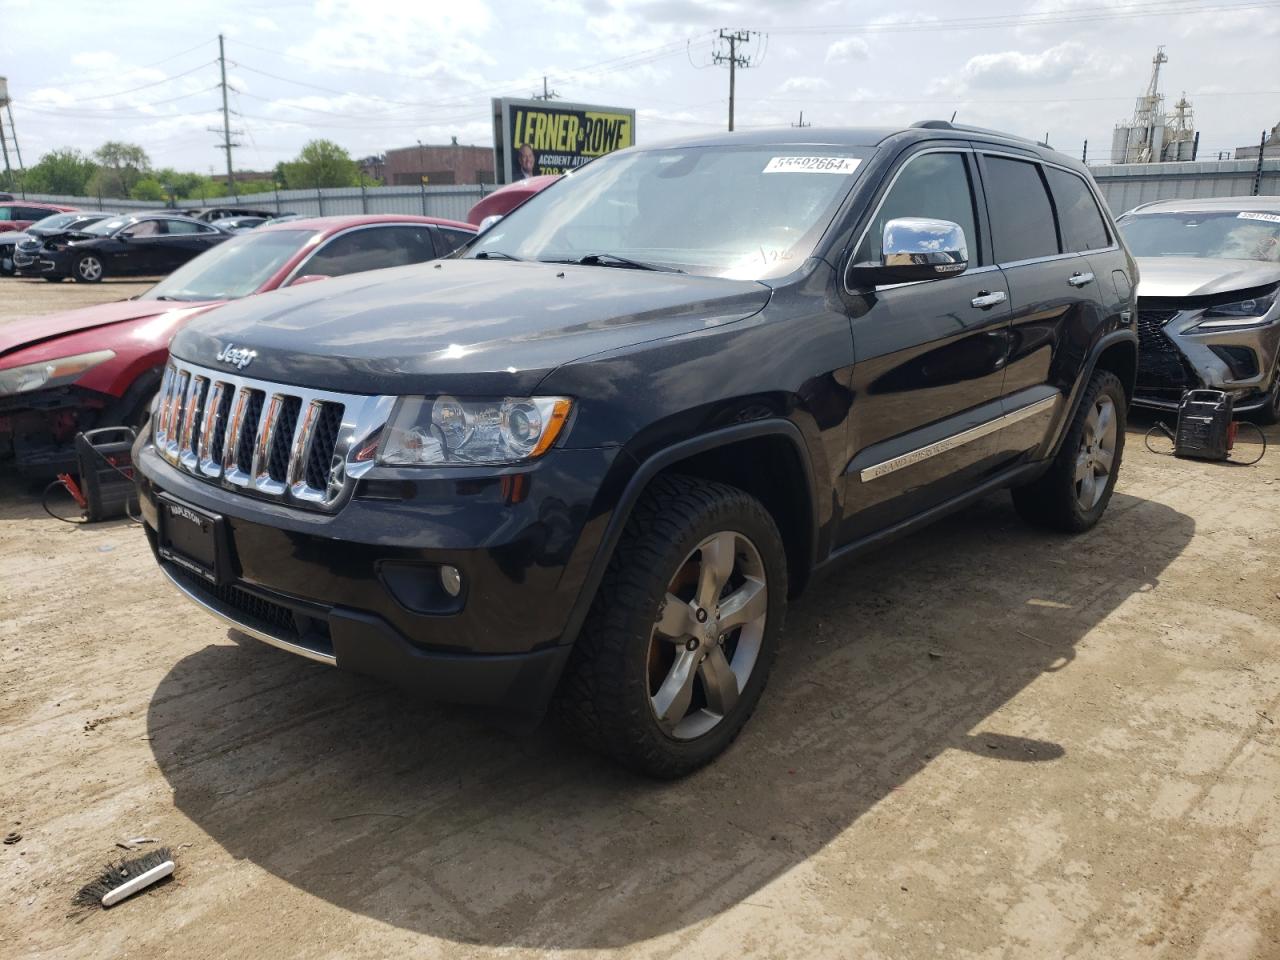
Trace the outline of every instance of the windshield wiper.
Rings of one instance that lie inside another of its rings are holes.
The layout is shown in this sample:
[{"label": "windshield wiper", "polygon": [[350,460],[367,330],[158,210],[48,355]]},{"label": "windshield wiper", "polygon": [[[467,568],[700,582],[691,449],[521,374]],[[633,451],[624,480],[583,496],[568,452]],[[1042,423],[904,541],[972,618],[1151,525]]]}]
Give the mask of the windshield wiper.
[{"label": "windshield wiper", "polygon": [[640,261],[610,253],[593,253],[575,259],[555,260],[546,262],[555,262],[594,266],[618,266],[628,268],[663,272],[686,273],[681,268]]},{"label": "windshield wiper", "polygon": [[523,259],[502,251],[481,251],[475,254],[474,259],[503,259],[511,261],[520,261]]}]

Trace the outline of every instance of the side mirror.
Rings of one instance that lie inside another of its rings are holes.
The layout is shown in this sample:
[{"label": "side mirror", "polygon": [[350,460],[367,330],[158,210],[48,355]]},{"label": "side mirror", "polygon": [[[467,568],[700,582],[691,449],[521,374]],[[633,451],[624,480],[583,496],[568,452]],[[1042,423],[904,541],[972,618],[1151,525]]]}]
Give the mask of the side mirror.
[{"label": "side mirror", "polygon": [[330,279],[329,275],[313,274],[308,274],[296,278],[288,284],[290,287]]},{"label": "side mirror", "polygon": [[850,288],[932,280],[960,274],[967,270],[968,260],[967,244],[963,229],[955,222],[926,218],[898,218],[888,221],[883,227],[880,263],[851,263],[846,273]]},{"label": "side mirror", "polygon": [[483,218],[478,227],[478,234],[484,233],[490,228],[503,219],[503,214],[494,214]]},{"label": "side mirror", "polygon": [[133,236],[132,232],[125,231],[127,232],[122,232],[116,235],[117,239],[126,241],[132,238]]}]

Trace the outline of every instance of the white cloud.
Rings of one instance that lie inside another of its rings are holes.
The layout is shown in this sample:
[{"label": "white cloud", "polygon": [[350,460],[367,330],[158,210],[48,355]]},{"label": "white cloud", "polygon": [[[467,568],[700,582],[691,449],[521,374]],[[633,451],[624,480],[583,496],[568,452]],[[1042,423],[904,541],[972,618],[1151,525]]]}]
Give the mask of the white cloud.
[{"label": "white cloud", "polygon": [[869,59],[870,53],[870,48],[864,39],[855,36],[836,41],[827,48],[825,63],[844,63]]},{"label": "white cloud", "polygon": [[1093,57],[1087,47],[1077,41],[1066,41],[1038,53],[1024,53],[1016,50],[977,55],[969,59],[962,69],[962,75],[972,87],[998,87],[1054,84],[1070,80],[1078,73],[1091,69]]},{"label": "white cloud", "polygon": [[797,93],[817,93],[830,87],[830,83],[821,77],[811,76],[795,76],[787,79],[778,88],[778,94]]}]

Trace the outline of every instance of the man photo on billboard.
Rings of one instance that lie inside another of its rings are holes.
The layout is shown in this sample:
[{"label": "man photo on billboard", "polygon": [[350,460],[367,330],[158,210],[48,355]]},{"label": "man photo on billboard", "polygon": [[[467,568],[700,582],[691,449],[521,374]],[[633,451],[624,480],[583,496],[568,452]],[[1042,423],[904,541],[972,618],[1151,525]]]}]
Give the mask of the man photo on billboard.
[{"label": "man photo on billboard", "polygon": [[517,165],[514,177],[514,181],[526,180],[536,175],[536,155],[530,144],[524,143],[519,148],[516,155]]}]

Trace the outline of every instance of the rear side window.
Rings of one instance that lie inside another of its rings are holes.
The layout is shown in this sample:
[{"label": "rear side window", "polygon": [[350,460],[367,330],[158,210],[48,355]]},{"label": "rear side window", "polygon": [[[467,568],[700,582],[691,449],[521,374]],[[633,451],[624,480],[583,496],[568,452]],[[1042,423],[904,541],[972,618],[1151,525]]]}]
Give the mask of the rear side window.
[{"label": "rear side window", "polygon": [[335,238],[315,253],[299,272],[334,277],[355,273],[417,263],[432,259],[435,254],[428,227],[424,225],[412,227],[405,226],[361,228]]},{"label": "rear side window", "polygon": [[0,205],[0,220],[12,220],[21,219],[15,215],[14,209],[10,207]]},{"label": "rear side window", "polygon": [[215,228],[202,224],[180,220],[169,220],[164,222],[166,223],[168,235],[177,235],[203,234],[216,232]]},{"label": "rear side window", "polygon": [[1110,236],[1103,216],[1092,193],[1084,181],[1077,175],[1052,167],[1047,167],[1046,174],[1058,212],[1066,249],[1072,252],[1101,249],[1110,245]]},{"label": "rear side window", "polygon": [[984,179],[995,257],[997,263],[1007,263],[1060,254],[1053,210],[1038,164],[993,156],[985,156],[985,165],[988,176]]},{"label": "rear side window", "polygon": [[42,208],[27,208],[18,210],[20,215],[14,219],[33,220],[38,221],[51,215],[54,211]]},{"label": "rear side window", "polygon": [[975,214],[972,190],[964,155],[960,153],[939,152],[916,155],[908,160],[900,172],[868,230],[855,256],[855,262],[880,262],[884,226],[889,220],[906,217],[920,217],[946,220],[958,224],[964,231],[971,263],[979,263],[980,247],[975,227]]}]

